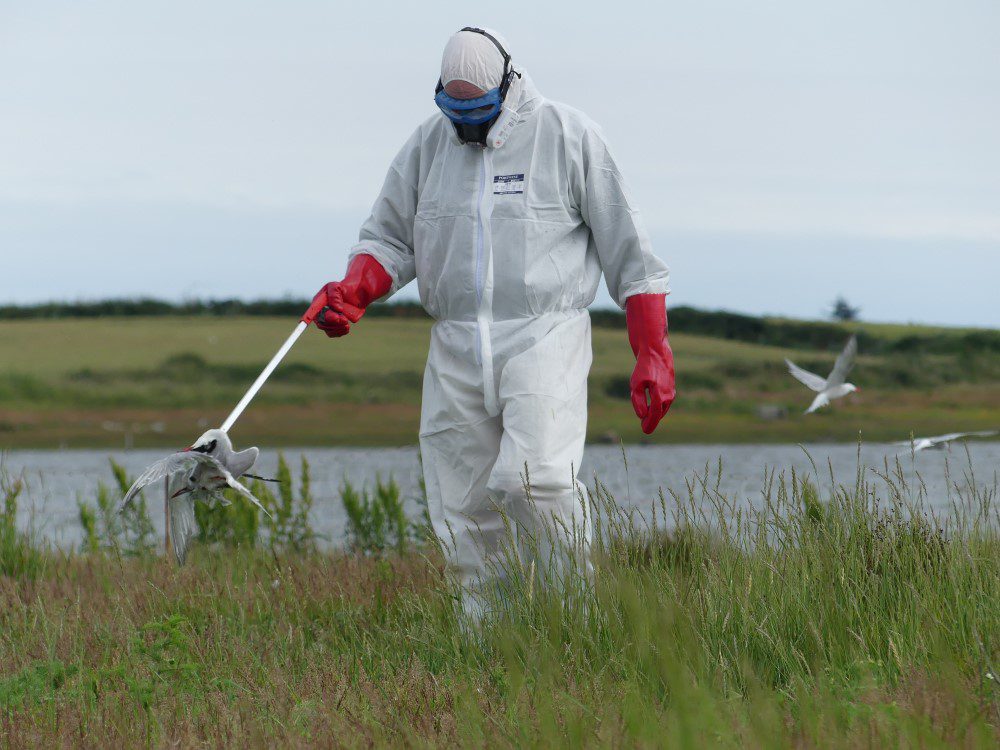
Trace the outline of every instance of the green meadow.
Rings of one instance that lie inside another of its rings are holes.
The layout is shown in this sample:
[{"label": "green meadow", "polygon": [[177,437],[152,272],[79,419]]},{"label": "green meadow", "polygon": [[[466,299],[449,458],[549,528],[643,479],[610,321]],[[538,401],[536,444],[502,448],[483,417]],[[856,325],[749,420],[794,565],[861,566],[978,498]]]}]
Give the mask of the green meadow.
[{"label": "green meadow", "polygon": [[[821,347],[777,345],[690,333],[675,325],[671,338],[676,360],[679,397],[666,421],[652,438],[643,436],[631,411],[626,389],[633,359],[623,328],[594,326],[590,400],[590,440],[673,442],[758,442],[837,441],[906,439],[909,435],[996,428],[1000,423],[1000,352],[990,338],[983,345],[965,330],[865,324],[860,329],[877,337],[877,352],[866,351],[866,338],[852,380],[863,389],[820,413],[803,417],[812,395],[785,372],[784,356],[826,375],[843,341]],[[0,447],[116,447],[127,438],[137,446],[181,443],[223,419],[291,329],[295,321],[282,317],[210,316],[62,318],[0,321]],[[417,432],[421,382],[431,322],[417,318],[368,317],[347,337],[331,341],[313,328],[305,334],[236,427],[237,441],[270,445],[395,445],[413,443]],[[921,349],[921,336],[934,344]]]}]

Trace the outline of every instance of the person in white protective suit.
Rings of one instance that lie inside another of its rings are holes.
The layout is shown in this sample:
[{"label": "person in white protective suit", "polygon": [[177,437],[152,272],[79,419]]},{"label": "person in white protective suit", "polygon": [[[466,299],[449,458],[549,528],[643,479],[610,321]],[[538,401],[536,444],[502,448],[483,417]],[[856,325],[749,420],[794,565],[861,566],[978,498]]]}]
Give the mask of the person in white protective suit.
[{"label": "person in white protective suit", "polygon": [[352,252],[346,279],[324,286],[327,308],[316,323],[331,336],[345,335],[371,302],[391,294],[416,278],[421,302],[435,320],[424,378],[420,443],[430,514],[451,571],[471,595],[464,599],[469,610],[479,606],[475,592],[488,581],[506,544],[505,517],[544,559],[536,560],[537,569],[564,558],[566,549],[548,542],[559,537],[584,553],[590,541],[590,520],[576,476],[583,457],[587,415],[587,379],[591,361],[591,324],[587,309],[595,298],[602,272],[612,299],[626,310],[630,341],[637,360],[631,383],[633,405],[646,433],[653,430],[674,399],[673,359],[667,341],[664,296],[668,291],[668,268],[652,251],[650,241],[599,128],[579,111],[543,98],[525,71],[510,60],[505,43],[495,32],[468,27],[447,41],[435,98],[440,110],[420,125],[393,160],[381,192]]}]

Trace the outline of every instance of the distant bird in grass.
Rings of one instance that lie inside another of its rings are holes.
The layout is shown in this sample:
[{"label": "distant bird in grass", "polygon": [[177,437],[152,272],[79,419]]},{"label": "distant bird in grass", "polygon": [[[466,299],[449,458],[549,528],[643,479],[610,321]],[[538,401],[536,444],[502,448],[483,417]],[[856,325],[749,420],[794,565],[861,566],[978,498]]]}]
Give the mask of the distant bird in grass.
[{"label": "distant bird in grass", "polygon": [[984,431],[960,432],[928,437],[915,437],[910,440],[892,443],[892,445],[905,447],[915,453],[925,450],[950,448],[950,444],[955,441],[971,437],[989,437],[999,435],[1000,431],[994,430]]},{"label": "distant bird in grass", "polygon": [[853,334],[836,360],[834,367],[829,376],[825,379],[820,376],[799,367],[787,358],[785,360],[791,375],[812,390],[818,393],[805,413],[809,414],[827,405],[832,401],[853,392],[861,390],[856,386],[846,382],[846,378],[853,366],[857,352],[857,339]]},{"label": "distant bird in grass", "polygon": [[118,504],[116,511],[121,513],[145,487],[164,478],[183,474],[183,484],[171,496],[168,501],[172,545],[178,562],[183,564],[188,546],[196,531],[194,503],[200,501],[213,505],[218,502],[224,505],[230,504],[220,492],[227,488],[232,488],[259,507],[266,515],[271,516],[257,498],[237,478],[241,476],[263,479],[248,473],[260,453],[255,446],[239,452],[234,451],[227,433],[216,428],[204,433],[194,444],[183,451],[171,455],[153,464],[138,477]]}]

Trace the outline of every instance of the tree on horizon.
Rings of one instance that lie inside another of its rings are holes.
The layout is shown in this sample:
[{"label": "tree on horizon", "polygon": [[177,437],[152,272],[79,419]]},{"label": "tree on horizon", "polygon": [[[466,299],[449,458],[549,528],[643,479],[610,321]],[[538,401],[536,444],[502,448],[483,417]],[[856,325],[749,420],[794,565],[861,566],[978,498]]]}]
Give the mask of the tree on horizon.
[{"label": "tree on horizon", "polygon": [[834,302],[830,313],[832,318],[842,322],[853,321],[857,320],[860,314],[861,308],[856,306],[852,306],[843,295],[839,295]]}]

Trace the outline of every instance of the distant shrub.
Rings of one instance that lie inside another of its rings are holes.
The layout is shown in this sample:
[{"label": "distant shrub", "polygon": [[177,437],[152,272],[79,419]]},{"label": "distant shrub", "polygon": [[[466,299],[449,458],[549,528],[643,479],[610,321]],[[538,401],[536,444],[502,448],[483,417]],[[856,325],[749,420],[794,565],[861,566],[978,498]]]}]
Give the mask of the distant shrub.
[{"label": "distant shrub", "polygon": [[0,373],[0,401],[48,401],[57,395],[57,390],[52,384],[34,375],[12,372]]},{"label": "distant shrub", "polygon": [[67,376],[70,381],[77,383],[94,384],[106,383],[111,380],[109,373],[96,371],[93,368],[85,367],[70,373]]},{"label": "distant shrub", "polygon": [[723,376],[728,379],[736,379],[740,380],[745,379],[760,373],[762,369],[760,365],[752,362],[747,362],[732,360],[720,362],[716,369]]},{"label": "distant shrub", "polygon": [[695,370],[683,370],[677,373],[678,386],[683,389],[697,389],[713,391],[718,391],[723,389],[723,381],[717,376],[707,372]]},{"label": "distant shrub", "polygon": [[961,337],[962,351],[988,351],[994,353],[1000,353],[1000,331],[994,330],[982,330],[967,333]]},{"label": "distant shrub", "polygon": [[167,358],[162,362],[160,370],[184,370],[203,371],[209,366],[204,357],[198,354],[190,352],[181,352]]},{"label": "distant shrub", "polygon": [[630,400],[630,378],[623,375],[621,376],[612,376],[607,378],[603,381],[602,392],[608,397],[625,400]]},{"label": "distant shrub", "polygon": [[260,366],[240,364],[212,364],[199,354],[188,352],[182,352],[169,357],[162,362],[159,368],[149,372],[139,372],[131,373],[133,377],[173,381],[184,381],[207,377],[214,382],[227,383],[244,382],[260,370]]},{"label": "distant shrub", "polygon": [[910,335],[899,338],[885,347],[886,351],[902,353],[946,354],[964,354],[981,353],[1000,354],[1000,330],[979,330],[960,334],[950,334],[942,333],[922,335]]},{"label": "distant shrub", "polygon": [[317,382],[323,381],[327,378],[328,374],[321,369],[307,363],[300,363],[295,362],[285,364],[272,375],[273,379],[280,382],[300,383]]}]

